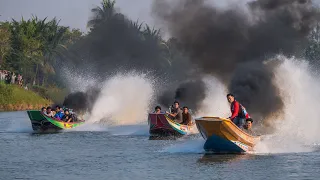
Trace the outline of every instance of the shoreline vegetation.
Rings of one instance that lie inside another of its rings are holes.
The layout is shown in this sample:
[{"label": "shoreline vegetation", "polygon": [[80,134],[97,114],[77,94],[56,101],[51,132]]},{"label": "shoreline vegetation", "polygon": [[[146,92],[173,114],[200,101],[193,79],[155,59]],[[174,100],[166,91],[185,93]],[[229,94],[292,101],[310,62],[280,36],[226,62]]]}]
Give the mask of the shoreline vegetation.
[{"label": "shoreline vegetation", "polygon": [[[80,30],[60,25],[60,20],[56,18],[51,19],[47,18],[41,19],[34,15],[30,19],[21,18],[0,22],[0,70],[6,70],[23,76],[23,87],[28,87],[28,91],[15,85],[0,83],[0,111],[39,109],[43,106],[55,104],[65,104],[74,110],[76,105],[82,107],[87,104],[85,98],[80,99],[76,94],[70,99],[70,103],[63,103],[69,92],[66,88],[72,88],[73,84],[81,85],[87,82],[77,82],[66,76],[80,76],[94,78],[94,81],[103,81],[105,77],[112,75],[118,70],[131,71],[152,72],[153,77],[172,79],[173,84],[168,83],[168,88],[176,82],[187,82],[187,84],[179,84],[183,87],[189,86],[192,81],[188,82],[184,80],[194,79],[193,73],[197,71],[188,54],[184,51],[179,39],[174,37],[164,38],[160,30],[138,20],[133,20],[115,9],[116,0],[101,0],[100,5],[93,8],[90,19],[87,24],[88,32],[84,33]],[[320,22],[309,35],[306,49],[301,52],[303,56],[318,67],[320,50]],[[84,93],[80,92],[83,96],[93,98],[96,91],[94,86],[90,89],[93,93],[92,97],[89,91]],[[191,98],[189,107],[197,101]],[[196,81],[196,87],[201,87],[197,84],[203,81]]]},{"label": "shoreline vegetation", "polygon": [[51,100],[44,98],[35,92],[34,92],[30,90],[26,90],[22,88],[17,85],[15,85],[0,83],[0,112],[7,111],[14,111],[33,110],[37,110],[41,109],[41,107],[50,105],[53,103]]}]

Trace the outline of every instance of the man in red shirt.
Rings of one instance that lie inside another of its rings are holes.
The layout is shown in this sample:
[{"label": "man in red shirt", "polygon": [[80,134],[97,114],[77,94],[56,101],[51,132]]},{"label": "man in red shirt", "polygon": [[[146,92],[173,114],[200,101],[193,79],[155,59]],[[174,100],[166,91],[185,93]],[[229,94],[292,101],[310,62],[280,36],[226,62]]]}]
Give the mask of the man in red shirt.
[{"label": "man in red shirt", "polygon": [[245,122],[246,119],[250,118],[250,117],[246,110],[239,102],[235,100],[235,98],[233,94],[228,94],[227,97],[229,103],[231,104],[230,109],[232,114],[231,117],[228,118],[231,119],[233,123],[235,123],[238,127],[243,128],[243,126]]}]

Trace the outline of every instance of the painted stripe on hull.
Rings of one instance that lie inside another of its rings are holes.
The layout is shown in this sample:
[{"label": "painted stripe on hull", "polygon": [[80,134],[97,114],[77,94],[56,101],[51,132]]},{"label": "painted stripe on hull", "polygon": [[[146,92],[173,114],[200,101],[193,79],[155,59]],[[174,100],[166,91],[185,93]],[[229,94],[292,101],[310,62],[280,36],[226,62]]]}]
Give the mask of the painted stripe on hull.
[{"label": "painted stripe on hull", "polygon": [[245,152],[245,151],[233,142],[220,137],[215,135],[211,135],[207,140],[204,145],[204,149],[207,151],[209,151],[217,153],[241,153]]}]

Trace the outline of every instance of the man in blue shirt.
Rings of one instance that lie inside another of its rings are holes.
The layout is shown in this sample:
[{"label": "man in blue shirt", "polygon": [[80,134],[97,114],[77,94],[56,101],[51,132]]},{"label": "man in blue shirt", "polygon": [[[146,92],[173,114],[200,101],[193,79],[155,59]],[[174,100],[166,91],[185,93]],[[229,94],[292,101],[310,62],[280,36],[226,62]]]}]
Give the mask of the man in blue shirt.
[{"label": "man in blue shirt", "polygon": [[54,117],[55,118],[61,120],[64,114],[61,112],[60,108],[61,107],[57,105],[56,108],[56,113]]}]

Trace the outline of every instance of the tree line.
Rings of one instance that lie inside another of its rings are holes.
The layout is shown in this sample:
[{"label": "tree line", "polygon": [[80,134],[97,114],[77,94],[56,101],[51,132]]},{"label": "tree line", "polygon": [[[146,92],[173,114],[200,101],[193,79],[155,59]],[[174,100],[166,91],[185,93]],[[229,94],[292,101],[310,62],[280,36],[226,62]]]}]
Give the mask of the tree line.
[{"label": "tree line", "polygon": [[47,83],[49,77],[55,73],[54,67],[56,56],[58,56],[62,49],[66,49],[70,45],[76,42],[84,34],[77,29],[72,29],[59,25],[59,21],[55,18],[51,20],[43,19],[34,16],[29,21],[22,18],[20,21],[14,20],[0,23],[0,42],[1,46],[0,51],[0,68],[3,69],[22,74],[27,82],[39,85],[43,85]]},{"label": "tree line", "polygon": [[[77,29],[73,29],[59,25],[59,21],[55,18],[51,19],[40,19],[35,16],[27,20],[23,18],[19,21],[14,19],[4,22],[0,22],[0,69],[6,69],[23,75],[26,83],[44,86],[52,85],[61,86],[65,86],[58,75],[62,69],[66,66],[74,73],[85,72],[89,72],[98,76],[102,76],[114,73],[115,70],[142,70],[154,75],[176,80],[185,79],[193,69],[188,59],[179,48],[179,42],[173,38],[166,40],[162,37],[159,29],[155,29],[144,23],[137,20],[131,20],[123,14],[116,11],[115,6],[116,0],[102,0],[101,5],[92,9],[92,16],[87,25],[89,30],[86,34]],[[318,59],[320,50],[319,33],[319,25],[310,36],[310,44],[305,53],[306,57],[313,60]]]}]

